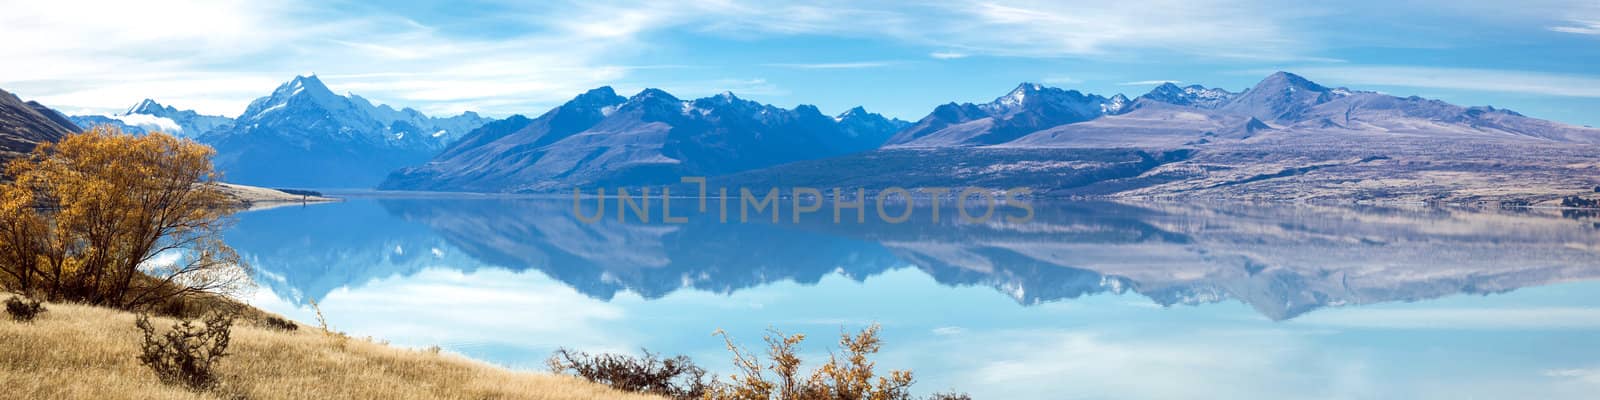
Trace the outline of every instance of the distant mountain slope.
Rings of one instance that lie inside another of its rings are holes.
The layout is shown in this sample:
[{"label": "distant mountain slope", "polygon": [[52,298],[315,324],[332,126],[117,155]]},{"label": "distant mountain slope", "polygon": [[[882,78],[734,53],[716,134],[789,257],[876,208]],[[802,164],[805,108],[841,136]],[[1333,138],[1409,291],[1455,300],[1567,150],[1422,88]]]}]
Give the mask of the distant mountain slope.
[{"label": "distant mountain slope", "polygon": [[[1376,134],[1474,140],[1537,142],[1600,143],[1600,130],[1529,118],[1512,111],[1490,107],[1460,107],[1442,101],[1323,86],[1295,74],[1280,71],[1267,77],[1241,94],[1197,85],[1182,87],[1166,82],[1122,107],[1107,107],[1105,113],[1087,115],[1082,102],[1077,109],[1038,111],[1028,107],[1020,108],[1046,116],[1026,121],[1053,121],[1029,125],[1026,132],[999,143],[974,137],[1004,138],[989,110],[1011,98],[1021,98],[1025,93],[1077,93],[1050,88],[1031,90],[1029,83],[988,105],[939,106],[916,126],[898,134],[889,147],[905,148],[992,145],[1017,148],[1038,147],[1160,147],[1191,146],[1242,141],[1255,137],[1294,137],[1318,132],[1322,135],[1357,135]],[[1088,106],[1105,97],[1090,94],[1073,97],[1088,100]],[[968,122],[938,126],[939,122],[952,120]],[[928,133],[917,130],[924,126],[940,128]],[[1063,99],[1041,103],[1062,104]]]},{"label": "distant mountain slope", "polygon": [[[101,126],[111,126],[125,133],[134,134],[144,134],[156,130],[161,130],[156,126],[162,126],[159,122],[137,125],[128,123],[116,117],[104,115],[72,115],[67,118],[76,125],[85,129]],[[151,127],[153,130],[147,130],[146,127]]]},{"label": "distant mountain slope", "polygon": [[78,131],[79,128],[59,113],[36,102],[29,101],[25,102],[11,93],[0,89],[0,161],[27,153],[40,143],[60,140],[65,135]]},{"label": "distant mountain slope", "polygon": [[[1540,202],[1588,191],[1600,184],[1600,166],[1592,158],[1600,149],[1600,130],[1537,119],[1494,107],[1461,107],[1441,101],[1323,86],[1294,74],[1279,71],[1241,94],[1207,87],[1164,84],[1130,102],[1025,84],[987,105],[945,104],[902,132],[877,152],[778,166],[711,180],[715,183],[782,187],[840,182],[862,185],[870,190],[895,185],[955,186],[1004,184],[1029,187],[1046,196],[1191,197],[1279,200],[1283,199]],[[1148,155],[1150,162],[1108,165],[1103,150],[1120,149]],[[1101,113],[1094,113],[1094,104],[1106,104]]]},{"label": "distant mountain slope", "polygon": [[180,137],[197,137],[205,133],[231,124],[234,119],[222,116],[204,115],[192,110],[180,110],[168,105],[163,105],[150,99],[144,99],[123,112],[107,116],[91,115],[70,116],[71,121],[81,126],[113,125],[124,132],[139,134],[157,131]]},{"label": "distant mountain slope", "polygon": [[890,147],[912,148],[917,147],[955,147],[989,145],[1004,143],[1036,131],[1066,124],[1091,120],[1106,115],[1113,115],[1126,111],[1129,101],[1125,96],[1117,95],[1110,98],[1044,86],[1032,83],[1023,83],[1006,95],[986,104],[961,104],[951,103],[939,106],[931,114],[889,139],[887,143]]},{"label": "distant mountain slope", "polygon": [[262,186],[366,188],[377,185],[389,171],[406,166],[420,164],[445,147],[456,137],[489,121],[471,112],[450,118],[432,118],[410,109],[395,110],[387,106],[375,106],[359,96],[340,96],[333,93],[315,76],[297,77],[280,86],[271,95],[254,100],[233,123],[214,129],[199,137],[201,142],[214,146],[219,151],[214,161],[230,182]]},{"label": "distant mountain slope", "polygon": [[816,107],[806,105],[785,109],[738,98],[731,93],[685,101],[657,89],[647,89],[627,99],[617,95],[610,87],[601,87],[582,95],[532,120],[518,116],[484,126],[424,165],[395,172],[381,187],[389,189],[502,192],[546,191],[593,184],[640,185],[677,182],[679,176],[724,174],[802,160],[823,158],[876,148],[903,124],[857,108],[833,118],[822,114]]}]

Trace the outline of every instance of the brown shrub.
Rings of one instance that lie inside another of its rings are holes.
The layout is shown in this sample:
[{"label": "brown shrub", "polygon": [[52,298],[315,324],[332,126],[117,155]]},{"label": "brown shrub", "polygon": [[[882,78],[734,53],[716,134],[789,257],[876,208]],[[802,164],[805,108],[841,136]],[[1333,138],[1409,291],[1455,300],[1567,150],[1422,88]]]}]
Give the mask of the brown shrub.
[{"label": "brown shrub", "polygon": [[[764,339],[767,345],[770,362],[764,362],[757,356],[735,345],[725,332],[717,331],[734,357],[734,364],[741,374],[730,376],[730,384],[713,380],[707,399],[765,400],[911,400],[909,388],[914,381],[911,371],[893,370],[886,376],[878,376],[874,370],[876,364],[868,358],[880,350],[879,325],[873,325],[855,335],[841,334],[839,354],[830,355],[828,362],[813,371],[811,375],[802,378],[799,373],[802,362],[794,348],[804,340],[804,335],[787,335],[773,329]],[[772,372],[774,376],[769,378],[766,372]]]},{"label": "brown shrub", "polygon": [[282,331],[295,331],[299,329],[298,325],[291,321],[274,316],[268,316],[260,322],[264,326],[271,329]]},{"label": "brown shrub", "polygon": [[227,354],[234,317],[228,314],[213,313],[206,316],[202,324],[196,325],[194,320],[184,319],[173,325],[167,333],[158,335],[147,315],[140,315],[134,324],[144,333],[139,361],[153,370],[159,379],[165,383],[182,385],[192,390],[206,390],[217,386],[217,377],[214,372],[216,362]]},{"label": "brown shrub", "polygon": [[40,300],[27,299],[21,296],[14,296],[5,301],[5,306],[8,313],[14,321],[21,322],[31,322],[40,314],[47,311]]},{"label": "brown shrub", "polygon": [[646,349],[641,357],[616,354],[602,354],[592,355],[561,348],[547,362],[552,371],[558,374],[569,374],[581,377],[589,381],[604,384],[619,390],[660,395],[675,399],[699,399],[704,396],[707,385],[705,379],[706,371],[696,365],[687,357],[682,355],[664,359]]}]

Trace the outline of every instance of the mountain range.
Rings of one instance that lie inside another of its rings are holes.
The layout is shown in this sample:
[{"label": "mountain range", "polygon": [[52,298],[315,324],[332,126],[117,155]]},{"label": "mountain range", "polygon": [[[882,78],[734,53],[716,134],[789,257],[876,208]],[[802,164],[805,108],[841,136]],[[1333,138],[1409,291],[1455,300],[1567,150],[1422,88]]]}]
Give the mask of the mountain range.
[{"label": "mountain range", "polygon": [[457,136],[481,126],[487,119],[470,112],[448,118],[432,118],[410,108],[396,110],[388,106],[377,106],[357,95],[339,96],[313,75],[297,77],[279,86],[270,95],[256,99],[230,124],[202,134],[197,140],[217,148],[216,165],[230,182],[263,186],[362,188],[375,186],[390,171],[425,161],[442,149]]},{"label": "mountain range", "polygon": [[[833,187],[845,183],[875,190],[893,186],[1026,186],[1043,196],[1200,197],[1251,199],[1545,202],[1600,186],[1600,166],[1591,159],[1600,142],[1600,130],[1538,119],[1495,107],[1463,107],[1436,100],[1325,86],[1291,73],[1277,72],[1242,92],[1165,83],[1138,97],[1100,95],[1025,83],[985,104],[948,102],[914,123],[888,118],[857,107],[831,117],[810,105],[782,108],[743,99],[728,93],[688,101],[654,88],[624,98],[609,87],[596,88],[533,118],[517,115],[495,121],[469,112],[450,118],[429,117],[415,110],[376,106],[357,95],[337,96],[315,76],[299,76],[254,102],[237,118],[206,116],[146,100],[119,115],[75,120],[82,126],[111,121],[134,130],[172,130],[218,148],[217,164],[231,182],[271,186],[377,188],[395,190],[538,193],[597,186],[673,185],[682,176],[709,176],[714,185],[807,186]],[[35,111],[34,121],[60,114]]]},{"label": "mountain range", "polygon": [[[641,186],[673,183],[681,176],[712,176],[713,185],[775,187],[856,185],[872,190],[893,186],[1023,185],[1049,196],[1190,196],[1243,198],[1545,201],[1594,187],[1600,180],[1588,156],[1600,142],[1600,130],[1536,119],[1495,107],[1462,107],[1435,100],[1324,86],[1292,73],[1278,71],[1243,92],[1166,83],[1132,99],[1120,94],[1106,96],[1025,83],[987,103],[947,103],[916,122],[905,123],[854,109],[829,121],[809,105],[787,110],[739,99],[729,94],[684,102],[654,88],[624,99],[607,88],[595,89],[533,120],[517,116],[485,126],[424,165],[395,172],[380,189],[491,192],[548,192],[586,186]],[[1503,190],[1507,181],[1520,182],[1517,190]]]},{"label": "mountain range", "polygon": [[739,98],[731,93],[684,101],[660,89],[646,89],[630,97],[622,97],[608,86],[589,91],[534,119],[517,116],[493,123],[473,132],[423,166],[401,170],[390,176],[380,189],[501,192],[506,191],[536,192],[581,185],[676,183],[681,176],[713,176],[809,159],[824,158],[875,149],[906,123],[856,108],[832,118],[807,104],[785,109]]},{"label": "mountain range", "polygon": [[80,127],[89,127],[101,125],[112,125],[127,133],[140,134],[157,131],[180,137],[193,138],[205,133],[231,124],[234,119],[221,116],[204,115],[192,110],[181,110],[167,105],[163,105],[151,99],[145,99],[122,112],[108,116],[98,115],[76,115],[68,118]]},{"label": "mountain range", "polygon": [[460,137],[492,120],[469,111],[449,118],[430,117],[414,109],[377,105],[355,94],[336,95],[316,75],[298,76],[276,88],[270,95],[256,99],[237,117],[206,115],[145,99],[123,112],[110,115],[79,115],[68,118],[79,126],[111,125],[129,133],[140,134],[156,131],[193,139],[218,149],[214,162],[229,182],[262,186],[344,188],[371,188],[393,170],[422,163]]}]

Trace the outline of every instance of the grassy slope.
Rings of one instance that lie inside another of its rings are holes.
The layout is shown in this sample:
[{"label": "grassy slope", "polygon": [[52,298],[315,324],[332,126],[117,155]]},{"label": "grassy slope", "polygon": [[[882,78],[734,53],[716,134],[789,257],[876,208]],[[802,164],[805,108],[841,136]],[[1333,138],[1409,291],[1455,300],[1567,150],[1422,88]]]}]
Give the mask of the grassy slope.
[{"label": "grassy slope", "polygon": [[[160,383],[150,371],[136,361],[141,336],[134,326],[135,315],[115,310],[75,305],[48,304],[49,311],[30,324],[14,322],[0,311],[0,398],[35,399],[197,399],[220,398],[271,399],[340,398],[389,399],[646,399],[651,397],[622,393],[574,378],[545,374],[512,372],[452,355],[396,348],[357,339],[341,339],[310,328],[289,332],[267,330],[244,320],[236,324],[229,356],[220,361],[222,387],[214,392],[196,393]],[[152,322],[163,330],[174,321],[162,319]]]}]

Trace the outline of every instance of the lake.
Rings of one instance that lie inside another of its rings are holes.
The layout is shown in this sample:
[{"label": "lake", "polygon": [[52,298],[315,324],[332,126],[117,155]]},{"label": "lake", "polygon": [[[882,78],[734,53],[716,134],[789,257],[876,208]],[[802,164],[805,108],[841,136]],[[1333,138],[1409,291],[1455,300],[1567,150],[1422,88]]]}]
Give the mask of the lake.
[{"label": "lake", "polygon": [[768,327],[809,336],[801,351],[813,367],[826,359],[840,332],[881,323],[885,343],[878,367],[915,370],[918,394],[955,388],[981,398],[1589,398],[1600,386],[1600,218],[1556,210],[1499,210],[1390,206],[1069,202],[1035,204],[1032,221],[968,223],[949,217],[935,223],[922,212],[905,223],[833,221],[827,210],[804,218],[722,223],[715,216],[691,213],[686,223],[603,220],[589,224],[575,216],[571,200],[488,198],[354,198],[342,203],[286,207],[242,213],[226,238],[255,269],[259,284],[251,303],[314,325],[313,298],[335,329],[411,347],[432,346],[510,368],[537,370],[558,346],[584,351],[683,354],[726,376],[731,357],[713,331],[723,328],[744,346],[758,348]]}]

